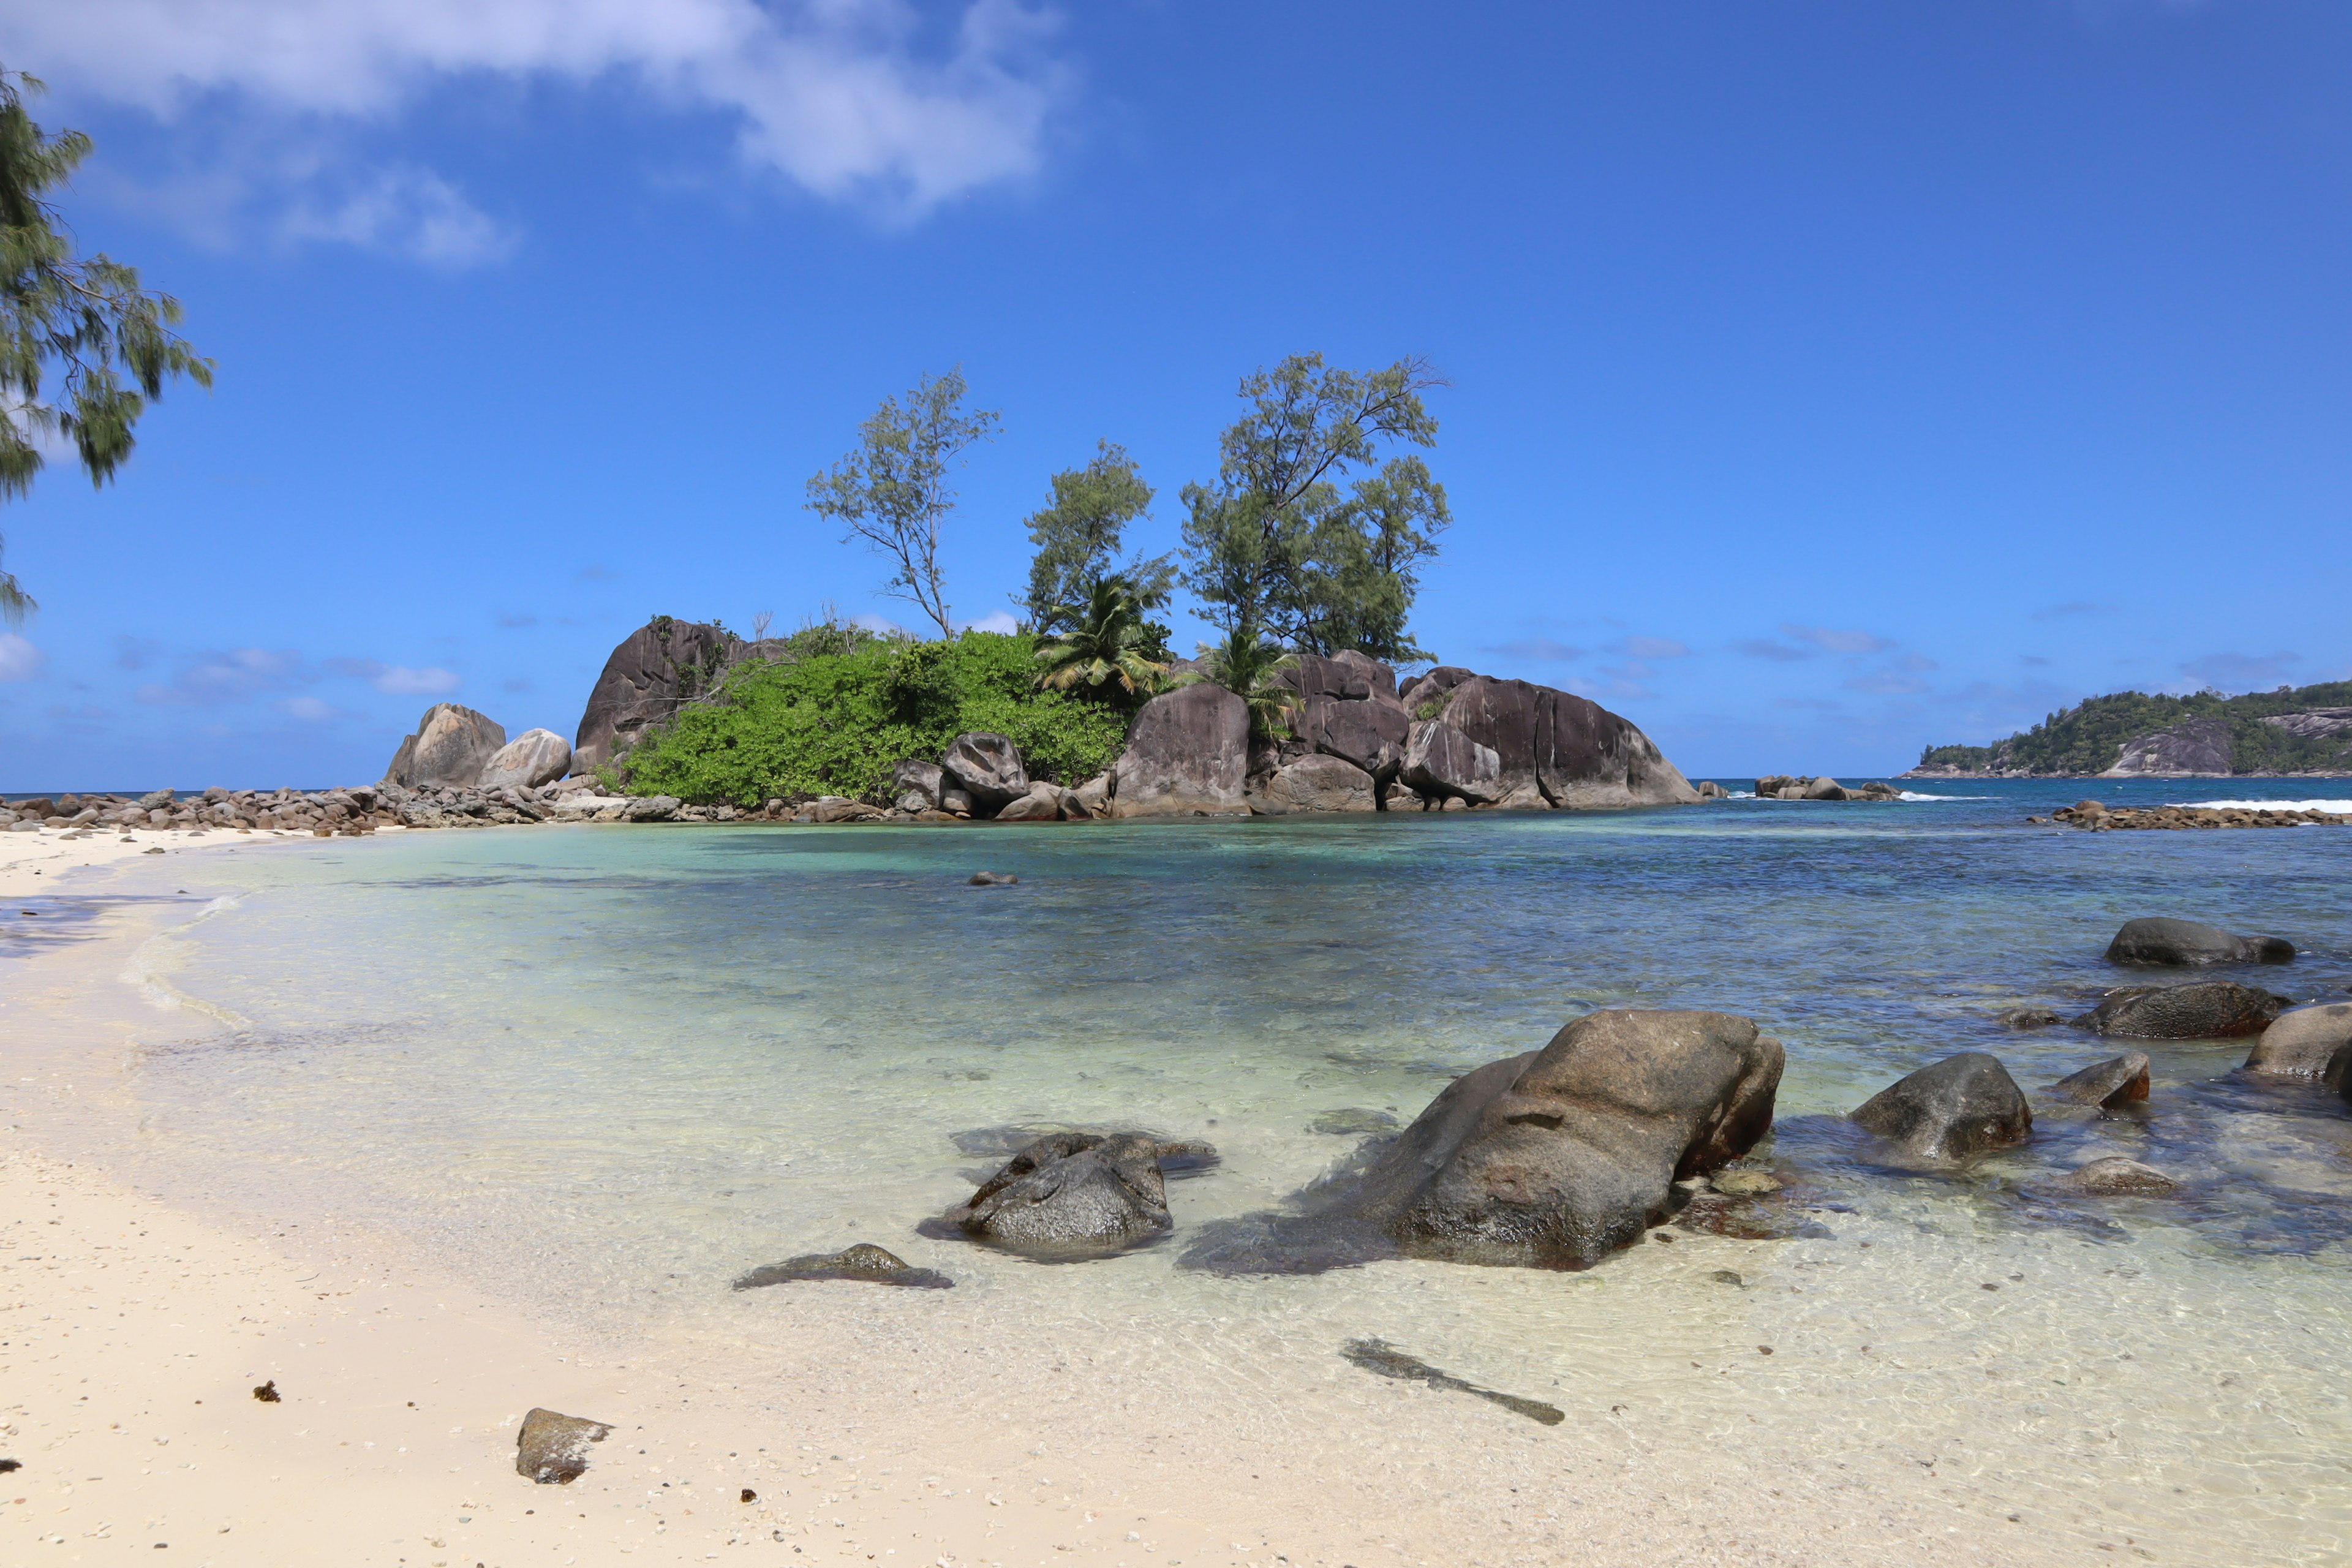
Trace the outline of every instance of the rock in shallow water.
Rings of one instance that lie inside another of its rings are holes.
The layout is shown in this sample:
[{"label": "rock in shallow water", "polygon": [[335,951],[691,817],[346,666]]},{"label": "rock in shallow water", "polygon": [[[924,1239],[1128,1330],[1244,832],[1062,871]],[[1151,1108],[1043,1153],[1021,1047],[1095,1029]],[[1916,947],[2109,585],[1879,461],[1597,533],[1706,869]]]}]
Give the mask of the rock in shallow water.
[{"label": "rock in shallow water", "polygon": [[1394,1131],[1400,1125],[1395,1116],[1384,1110],[1352,1108],[1328,1110],[1317,1114],[1308,1124],[1310,1131],[1320,1134],[1341,1135],[1363,1135]]},{"label": "rock in shallow water", "polygon": [[2265,990],[2222,980],[2168,987],[2129,987],[2109,992],[2093,1011],[2071,1021],[2101,1035],[2138,1038],[2179,1040],[2240,1037],[2263,1032],[2284,1010],[2291,999]]},{"label": "rock in shallow water", "polygon": [[2258,1037],[2243,1067],[2247,1072],[2268,1075],[2323,1079],[2336,1055],[2352,1045],[2352,1004],[2336,1003],[2297,1008],[2281,1013]]},{"label": "rock in shallow water", "polygon": [[1851,1114],[1853,1122],[1909,1153],[1933,1159],[1958,1160],[2023,1143],[2032,1132],[2032,1113],[2024,1096],[1998,1058],[1984,1052],[1962,1052],[1911,1074],[1878,1093]]},{"label": "rock in shallow water", "polygon": [[2166,1196],[2177,1192],[2179,1184],[2163,1172],[2127,1158],[2112,1157],[2096,1160],[2042,1185],[2052,1191],[2079,1195],[2109,1196]]},{"label": "rock in shallow water", "polygon": [[2294,943],[2278,937],[2247,937],[2198,922],[2168,918],[2142,918],[2126,922],[2113,940],[2105,956],[2110,963],[2133,965],[2187,966],[2252,963],[2285,963],[2295,959]]},{"label": "rock in shallow water", "polygon": [[1161,1144],[1145,1134],[1054,1133],[1032,1142],[980,1188],[968,1202],[940,1217],[939,1227],[1050,1260],[1101,1257],[1150,1239],[1172,1228],[1160,1163]]},{"label": "rock in shallow water", "polygon": [[731,1288],[738,1291],[794,1281],[842,1280],[923,1289],[951,1289],[953,1280],[935,1270],[912,1267],[880,1247],[861,1243],[832,1255],[803,1255],[751,1270],[733,1281]]},{"label": "rock in shallow water", "polygon": [[574,1479],[587,1469],[590,1447],[604,1439],[613,1428],[608,1425],[536,1407],[527,1413],[519,1434],[516,1471],[540,1484],[565,1484]]},{"label": "rock in shallow water", "polygon": [[2124,1104],[2147,1100],[2150,1091],[2150,1061],[2144,1052],[2128,1052],[2084,1068],[2051,1085],[2050,1094],[2070,1101],[2112,1109]]}]

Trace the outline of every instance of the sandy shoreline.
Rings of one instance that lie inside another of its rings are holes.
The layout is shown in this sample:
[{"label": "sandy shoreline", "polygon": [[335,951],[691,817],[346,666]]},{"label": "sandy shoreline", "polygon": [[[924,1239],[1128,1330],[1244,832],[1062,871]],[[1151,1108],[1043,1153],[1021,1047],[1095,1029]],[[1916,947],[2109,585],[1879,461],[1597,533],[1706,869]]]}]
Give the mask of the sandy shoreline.
[{"label": "sandy shoreline", "polygon": [[[151,928],[121,912],[119,932],[26,958],[0,1026],[13,1044],[0,1110],[0,1453],[24,1468],[0,1477],[0,1561],[462,1564],[846,1561],[902,1564],[1295,1564],[2033,1563],[2080,1560],[2100,1534],[2007,1519],[2007,1506],[1894,1456],[1793,1452],[1764,1424],[1694,1437],[1688,1426],[1650,1429],[1586,1389],[1564,1426],[1544,1429],[1480,1402],[1344,1368],[1320,1342],[1299,1346],[1320,1411],[1216,1374],[1222,1328],[1188,1338],[1139,1321],[1131,1357],[1067,1352],[984,1288],[900,1292],[845,1284],[784,1288],[737,1299],[752,1341],[614,1341],[520,1309],[498,1290],[422,1264],[397,1238],[329,1222],[276,1226],[165,1202],[141,1188],[130,1081],[146,1041],[212,1027],[131,994],[61,1030],[54,1019]],[[585,1477],[569,1487],[537,1487],[513,1472],[515,1424],[534,1405],[614,1424]],[[54,847],[100,852],[52,892],[107,887],[133,853],[110,837]],[[1166,1398],[1169,1366],[1192,1366],[1213,1397],[1181,1405]],[[185,852],[271,840],[229,834],[176,846]],[[1762,1363],[1749,1348],[1718,1375],[1750,1379]],[[284,1401],[256,1403],[252,1386],[273,1379]],[[215,882],[234,863],[201,856]]]}]

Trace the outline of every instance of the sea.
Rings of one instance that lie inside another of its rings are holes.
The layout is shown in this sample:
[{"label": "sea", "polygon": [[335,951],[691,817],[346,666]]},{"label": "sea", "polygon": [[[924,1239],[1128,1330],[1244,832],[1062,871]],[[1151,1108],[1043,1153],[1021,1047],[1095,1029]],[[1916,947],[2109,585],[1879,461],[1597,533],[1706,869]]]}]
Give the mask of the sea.
[{"label": "sea", "polygon": [[[2343,780],[1914,781],[1895,803],[1724,802],[1655,810],[881,828],[647,825],[423,832],[142,859],[13,908],[0,923],[0,1010],[19,1040],[20,1082],[80,1073],[79,1147],[168,1196],[244,1225],[368,1232],[582,1334],[747,1358],[774,1339],[781,1292],[729,1289],[752,1266],[867,1240],[956,1278],[952,1310],[837,1286],[841,1314],[960,1312],[921,1331],[971,1351],[1014,1321],[1054,1351],[1148,1379],[1171,1408],[1244,1431],[1314,1432],[1339,1423],[1376,1380],[1339,1353],[1368,1336],[1476,1384],[1557,1405],[1572,1424],[1637,1421],[1659,1451],[1771,1451],[1936,1486],[2001,1530],[2168,1562],[2321,1563],[2352,1553],[2352,1108],[2322,1088],[2244,1079],[2245,1040],[2156,1043],[2148,1102],[2116,1114],[2042,1102],[2028,1146],[1951,1171],[1884,1165],[1842,1117],[1882,1086],[1958,1050],[1993,1051],[2029,1091],[2126,1047],[2072,1028],[2005,1029],[2008,1008],[2085,1012],[2106,987],[2147,981],[2102,957],[2123,921],[2170,914],[2295,942],[2296,963],[2221,973],[2305,1001],[2352,998],[2352,827],[2091,834],[2025,821],[2076,801],[2352,804]],[[1419,1112],[1456,1074],[1541,1044],[1586,1012],[1614,1008],[1712,1008],[1749,1016],[1788,1049],[1775,1133],[1752,1162],[1787,1184],[1769,1238],[1673,1231],[1578,1275],[1393,1260],[1306,1276],[1229,1276],[1188,1265],[1187,1247],[1218,1225],[1271,1211]],[[1030,1134],[1060,1128],[1141,1130],[1213,1143],[1218,1164],[1170,1185],[1173,1236],[1112,1259],[1052,1265],[918,1233]],[[2105,1154],[2144,1160],[2183,1181],[2176,1199],[2060,1199],[2035,1184]],[[1514,1424],[1511,1411],[1480,1405],[1454,1420]]]}]

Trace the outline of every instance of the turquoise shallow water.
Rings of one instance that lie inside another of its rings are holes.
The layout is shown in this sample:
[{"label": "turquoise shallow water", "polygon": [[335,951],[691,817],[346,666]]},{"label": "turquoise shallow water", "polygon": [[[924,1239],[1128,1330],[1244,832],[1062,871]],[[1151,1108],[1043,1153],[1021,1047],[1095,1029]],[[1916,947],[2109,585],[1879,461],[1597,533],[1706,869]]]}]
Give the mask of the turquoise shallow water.
[{"label": "turquoise shallow water", "polygon": [[[2153,1047],[2158,1091],[2144,1117],[2044,1114],[2032,1147],[1954,1177],[1882,1172],[1861,1161],[1833,1118],[1899,1075],[1958,1048],[1993,1049],[2030,1088],[2117,1048],[2066,1030],[2011,1035],[1993,1018],[2017,1004],[2076,1010],[2120,976],[2099,955],[2123,919],[2168,912],[2297,940],[2301,961],[2242,976],[2308,998],[2352,987],[2352,830],[2089,834],[2021,826],[2082,785],[1930,784],[1969,798],[1848,805],[1740,802],[1660,812],[905,830],[616,827],[404,835],[330,849],[179,862],[196,919],[142,954],[142,983],[208,1009],[219,1026],[160,1034],[131,1076],[149,1172],[255,1213],[357,1217],[590,1324],[634,1332],[750,1333],[724,1280],[751,1264],[866,1238],[958,1275],[963,1289],[1093,1321],[1146,1310],[1180,1315],[1166,1342],[1200,1345],[1201,1400],[1283,1376],[1298,1346],[1370,1331],[1496,1386],[1569,1399],[1618,1355],[1623,1384],[1676,1403],[1695,1435],[1726,1419],[1713,1394],[1634,1348],[1667,1331],[1714,1346],[1773,1335],[1780,1436],[1832,1453],[1896,1432],[1977,1448],[1986,1486],[2051,1487],[2256,1561],[2324,1561],[2347,1540],[2348,1417],[2332,1363],[2351,1316],[2352,1113],[2320,1091],[2234,1081],[2243,1042]],[[1455,1072],[1540,1044],[1568,1018],[1601,1006],[1705,1006],[1750,1015],[1790,1047],[1774,1162],[1809,1194],[1809,1239],[1643,1248],[1582,1279],[1391,1263],[1314,1280],[1217,1280],[1178,1267],[1187,1232],[1279,1201],[1354,1147],[1307,1124],[1341,1108],[1412,1116]],[[1171,1190],[1177,1245],[1059,1270],[914,1235],[989,1164],[957,1149],[959,1131],[1033,1123],[1138,1126],[1216,1142],[1225,1163]],[[2132,1153],[2189,1178],[2189,1201],[2051,1206],[2020,1194],[2024,1181],[2105,1152]],[[2108,802],[2341,795],[2340,787],[2101,783]],[[1699,1256],[1780,1285],[1771,1302],[1709,1284]],[[967,887],[978,868],[1018,872],[1017,888]]]}]

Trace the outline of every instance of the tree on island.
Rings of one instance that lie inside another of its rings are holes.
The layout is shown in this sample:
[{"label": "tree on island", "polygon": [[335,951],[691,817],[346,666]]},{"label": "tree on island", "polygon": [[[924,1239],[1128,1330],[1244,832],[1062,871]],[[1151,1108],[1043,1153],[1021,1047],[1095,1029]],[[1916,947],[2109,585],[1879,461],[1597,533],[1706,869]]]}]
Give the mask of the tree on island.
[{"label": "tree on island", "polygon": [[1176,574],[1171,555],[1120,564],[1124,527],[1145,514],[1155,493],[1124,447],[1105,439],[1095,458],[1083,468],[1065,470],[1051,477],[1053,503],[1026,520],[1030,537],[1035,546],[1024,604],[1029,624],[1038,633],[1064,632],[1078,626],[1098,587],[1114,575],[1124,579],[1140,612],[1158,610],[1167,605]]},{"label": "tree on island", "polygon": [[1113,574],[1093,583],[1087,604],[1069,612],[1067,629],[1039,635],[1034,655],[1039,688],[1110,696],[1115,689],[1128,698],[1149,694],[1167,673],[1165,629],[1145,620],[1141,600],[1126,578]]},{"label": "tree on island", "polygon": [[1279,738],[1289,733],[1290,721],[1298,702],[1298,692],[1283,679],[1297,669],[1297,657],[1252,626],[1244,625],[1232,629],[1222,642],[1199,644],[1202,675],[1192,679],[1206,679],[1242,698],[1247,707],[1251,733],[1263,738]]},{"label": "tree on island", "polygon": [[992,438],[999,423],[998,412],[963,409],[967,385],[959,367],[941,377],[921,379],[902,405],[896,397],[886,397],[877,413],[860,426],[860,445],[833,468],[808,481],[808,509],[846,525],[849,539],[862,539],[897,565],[883,592],[915,603],[938,626],[943,639],[955,637],[939,556],[940,529],[957,500],[946,480],[950,468],[973,443]]},{"label": "tree on island", "polygon": [[1409,638],[1405,621],[1417,594],[1421,566],[1437,554],[1436,538],[1452,521],[1444,492],[1418,457],[1395,458],[1343,493],[1339,481],[1377,459],[1382,440],[1433,447],[1437,427],[1420,395],[1445,384],[1423,358],[1403,358],[1385,369],[1360,374],[1327,367],[1320,354],[1294,355],[1244,379],[1239,393],[1254,405],[1222,438],[1220,475],[1214,487],[1190,483],[1181,494],[1191,514],[1183,526],[1185,582],[1203,602],[1205,617],[1230,632],[1265,633],[1295,648],[1326,655],[1350,647],[1386,660],[1427,658]]},{"label": "tree on island", "polygon": [[[68,440],[94,486],[104,486],[136,446],[133,429],[148,403],[160,398],[166,380],[182,376],[209,389],[214,365],[172,331],[184,315],[177,300],[142,289],[137,270],[100,254],[81,258],[47,192],[63,184],[93,148],[89,136],[68,129],[49,136],[28,116],[24,98],[45,89],[37,78],[0,68],[0,500],[25,496],[45,461],[44,445]],[[36,605],[14,575],[0,570],[0,622],[15,625]],[[45,382],[53,370],[58,377],[54,395],[45,396]]]}]

